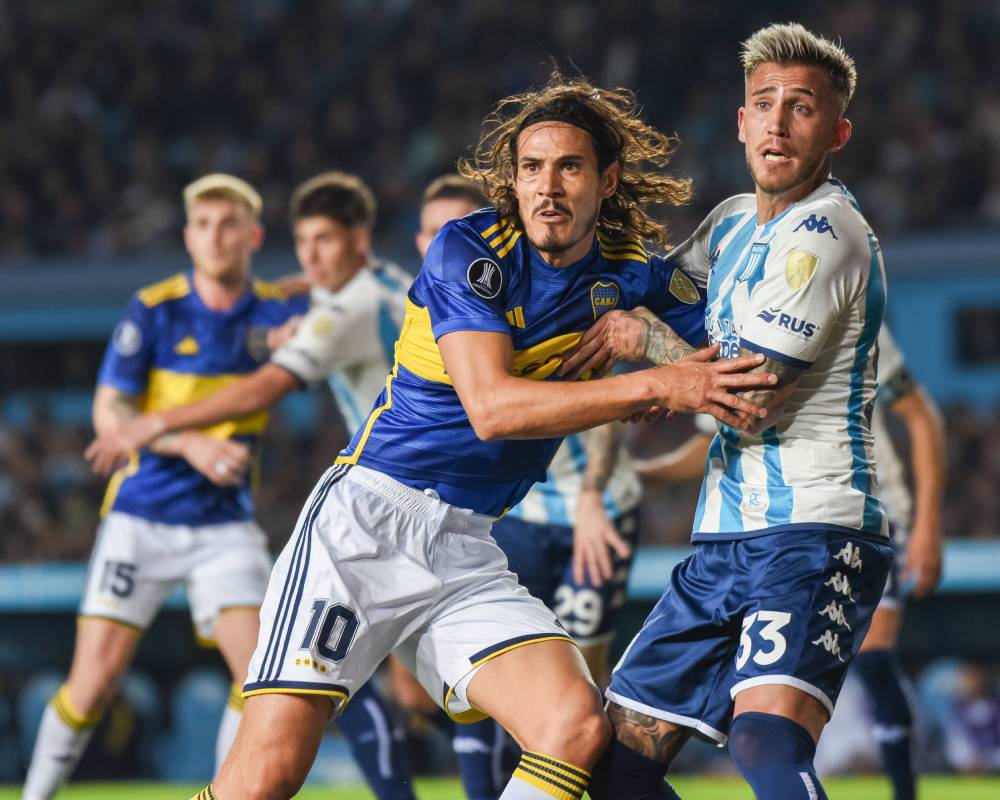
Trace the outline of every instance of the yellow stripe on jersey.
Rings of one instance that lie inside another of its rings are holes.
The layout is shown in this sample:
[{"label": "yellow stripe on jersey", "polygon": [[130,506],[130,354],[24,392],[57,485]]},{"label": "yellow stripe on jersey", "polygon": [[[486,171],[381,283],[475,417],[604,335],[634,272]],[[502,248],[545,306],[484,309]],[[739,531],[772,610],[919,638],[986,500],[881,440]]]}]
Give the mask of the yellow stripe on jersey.
[{"label": "yellow stripe on jersey", "polygon": [[259,298],[265,300],[286,300],[287,296],[283,289],[273,283],[258,279],[253,281],[252,289],[255,295]]},{"label": "yellow stripe on jersey", "polygon": [[481,232],[481,236],[487,240],[496,232],[509,223],[499,219],[496,223]]},{"label": "yellow stripe on jersey", "polygon": [[[198,401],[238,381],[245,376],[241,374],[230,374],[207,376],[161,369],[152,369],[149,373],[147,390],[141,401],[142,410],[147,413],[166,410]],[[265,429],[269,415],[269,411],[261,411],[238,419],[226,421],[201,429],[201,433],[220,439],[225,439],[242,434],[260,434]]]},{"label": "yellow stripe on jersey", "polygon": [[488,244],[495,249],[499,246],[515,232],[515,229],[512,223],[507,222],[497,235],[493,239],[488,240]]},{"label": "yellow stripe on jersey", "polygon": [[500,220],[482,232],[481,235],[494,250],[500,258],[504,257],[514,246],[522,234],[510,220]]},{"label": "yellow stripe on jersey", "polygon": [[162,303],[170,300],[182,298],[190,293],[191,289],[187,276],[183,273],[171,277],[143,289],[138,294],[140,301],[146,306],[151,308]]},{"label": "yellow stripe on jersey", "polygon": [[526,327],[522,306],[518,306],[504,313],[508,321],[511,325],[522,329]]},{"label": "yellow stripe on jersey", "polygon": [[497,251],[497,255],[502,258],[507,255],[514,246],[522,234],[521,231],[516,231],[512,237],[508,239],[505,245]]},{"label": "yellow stripe on jersey", "polygon": [[429,310],[418,306],[407,299],[405,315],[399,338],[396,345],[396,361],[411,372],[426,380],[451,385],[451,379],[447,374],[433,333]]},{"label": "yellow stripe on jersey", "polygon": [[648,263],[649,255],[643,244],[638,239],[630,239],[616,240],[599,232],[598,239],[602,256],[609,260],[635,260],[644,263]]},{"label": "yellow stripe on jersey", "polygon": [[537,380],[544,380],[553,374],[563,362],[562,354],[577,344],[582,337],[583,333],[570,333],[554,337],[543,341],[522,350],[515,350],[514,357],[513,374],[517,376]]},{"label": "yellow stripe on jersey", "polygon": [[137,473],[139,468],[139,458],[137,453],[131,453],[129,459],[129,463],[124,467],[116,471],[109,480],[99,512],[101,518],[105,517],[110,511],[114,503],[123,481]]},{"label": "yellow stripe on jersey", "polygon": [[[392,406],[392,382],[398,373],[398,359],[386,380],[386,402],[371,412],[364,426],[362,434],[353,453],[348,456],[338,456],[335,460],[334,464],[356,464],[370,435],[373,426],[381,414]],[[244,693],[245,697],[250,695]],[[397,343],[397,353],[399,346]]]}]

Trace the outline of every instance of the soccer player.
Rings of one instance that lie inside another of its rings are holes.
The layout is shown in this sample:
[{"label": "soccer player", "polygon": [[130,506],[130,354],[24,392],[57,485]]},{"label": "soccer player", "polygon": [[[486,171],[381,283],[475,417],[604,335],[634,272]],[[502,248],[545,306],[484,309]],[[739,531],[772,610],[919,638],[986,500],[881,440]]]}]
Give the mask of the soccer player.
[{"label": "soccer player", "polygon": [[[371,233],[375,223],[376,201],[370,190],[358,177],[339,172],[325,172],[305,182],[292,194],[290,214],[297,257],[311,287],[309,312],[294,327],[294,333],[272,353],[269,361],[245,377],[194,403],[143,415],[95,441],[87,451],[97,470],[104,468],[163,432],[204,427],[228,418],[242,418],[261,412],[295,389],[324,381],[329,383],[349,430],[355,430],[365,419],[361,411],[379,391],[392,364],[393,348],[402,321],[410,276],[394,264],[374,259],[371,254]],[[368,782],[379,800],[408,800],[413,797],[409,770],[401,737],[394,735],[391,716],[373,685],[359,686],[351,704],[337,722]]]},{"label": "soccer player", "polygon": [[[184,582],[198,634],[217,642],[237,687],[242,683],[257,634],[259,608],[264,596],[270,563],[265,536],[254,521],[248,469],[267,414],[238,419],[229,418],[206,430],[157,437],[110,480],[102,511],[103,517],[90,563],[69,676],[43,714],[23,794],[25,800],[50,799],[72,772],[129,663],[143,632],[175,586]],[[248,183],[231,176],[213,173],[191,184],[183,191],[187,217],[184,238],[194,269],[141,290],[132,298],[108,348],[98,378],[92,419],[98,433],[105,433],[141,412],[170,408],[218,388],[255,369],[267,353],[258,346],[262,332],[286,322],[293,310],[274,287],[250,278],[251,257],[262,241],[260,196]],[[219,733],[221,741],[236,727],[228,710]]]},{"label": "soccer player", "polygon": [[[886,582],[891,559],[886,516],[877,498],[870,417],[875,391],[876,342],[885,305],[884,276],[878,244],[844,185],[829,177],[832,158],[849,140],[851,127],[844,114],[857,82],[853,60],[839,47],[794,24],[766,26],[743,43],[746,103],[738,112],[738,127],[756,192],[724,200],[670,258],[707,282],[709,338],[727,355],[756,352],[768,357],[763,367],[781,376],[781,385],[749,393],[769,411],[748,433],[723,424],[713,440],[693,527],[696,552],[676,568],[661,599],[615,669],[607,695],[615,739],[602,758],[589,791],[595,800],[677,797],[663,779],[672,758],[691,735],[727,745],[738,768],[761,800],[813,800],[826,797],[813,768],[815,744],[832,710],[850,661],[861,645]],[[569,374],[593,361],[640,356],[669,332],[648,316],[607,314],[565,367]]]},{"label": "soccer player", "polygon": [[[940,577],[942,544],[941,505],[945,479],[944,431],[937,408],[910,372],[887,326],[883,324],[879,337],[879,383],[872,421],[879,496],[889,517],[894,556],[891,574],[866,636],[851,665],[865,689],[875,720],[874,735],[881,749],[883,767],[893,787],[895,800],[910,800],[916,796],[916,776],[912,761],[912,713],[895,652],[905,596],[909,592],[921,599],[932,592]],[[712,433],[699,433],[675,451],[635,463],[637,473],[647,481],[680,482],[700,479],[714,434],[714,423],[708,417],[697,417],[699,430],[711,425]],[[907,487],[904,468],[886,427],[886,410],[901,419],[909,434],[915,499]]]},{"label": "soccer player", "polygon": [[502,101],[475,163],[465,165],[499,205],[445,225],[432,243],[409,297],[394,367],[367,420],[316,487],[272,573],[258,644],[245,688],[248,706],[229,757],[205,795],[221,798],[288,798],[299,789],[315,753],[322,727],[392,650],[453,718],[495,717],[525,750],[503,799],[579,798],[586,788],[589,769],[611,734],[598,692],[570,638],[543,604],[519,586],[489,533],[492,520],[519,501],[531,483],[541,479],[560,437],[660,405],[679,411],[707,411],[731,424],[748,428],[762,411],[730,390],[773,384],[775,375],[737,373],[764,361],[756,354],[714,363],[717,347],[675,364],[597,381],[551,381],[564,353],[605,310],[647,305],[696,343],[702,340],[703,297],[682,271],[647,253],[641,238],[662,242],[666,231],[644,211],[652,202],[683,202],[690,185],[644,167],[667,162],[671,141],[639,120],[631,96],[576,81],[555,80],[539,91]]}]

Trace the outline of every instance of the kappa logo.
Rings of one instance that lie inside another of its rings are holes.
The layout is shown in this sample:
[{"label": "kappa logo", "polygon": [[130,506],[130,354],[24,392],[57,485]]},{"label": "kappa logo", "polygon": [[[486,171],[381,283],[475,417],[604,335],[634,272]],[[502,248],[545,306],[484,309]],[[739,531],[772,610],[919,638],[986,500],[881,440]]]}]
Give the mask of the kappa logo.
[{"label": "kappa logo", "polygon": [[817,640],[813,640],[812,644],[823,647],[829,653],[835,656],[839,661],[844,662],[840,652],[839,635],[827,629],[823,633]]},{"label": "kappa logo", "polygon": [[850,632],[851,628],[846,619],[844,612],[844,605],[838,604],[835,600],[831,600],[822,610],[818,612],[820,616],[824,616],[836,623],[844,627]]},{"label": "kappa logo", "polygon": [[825,582],[824,586],[833,588],[837,592],[841,594],[853,602],[852,589],[849,578],[842,573],[838,571]]},{"label": "kappa logo", "polygon": [[803,227],[809,232],[815,232],[819,234],[823,234],[829,232],[834,239],[838,239],[832,226],[828,221],[825,215],[817,220],[816,214],[812,214],[807,218],[802,220],[793,231],[794,233]]},{"label": "kappa logo", "polygon": [[467,272],[467,279],[471,289],[479,296],[487,300],[495,299],[500,293],[502,286],[502,272],[496,262],[486,258],[479,258],[470,263]]},{"label": "kappa logo", "polygon": [[841,561],[850,568],[859,572],[863,571],[863,562],[861,556],[861,550],[859,546],[852,542],[847,542],[845,545],[833,558]]}]

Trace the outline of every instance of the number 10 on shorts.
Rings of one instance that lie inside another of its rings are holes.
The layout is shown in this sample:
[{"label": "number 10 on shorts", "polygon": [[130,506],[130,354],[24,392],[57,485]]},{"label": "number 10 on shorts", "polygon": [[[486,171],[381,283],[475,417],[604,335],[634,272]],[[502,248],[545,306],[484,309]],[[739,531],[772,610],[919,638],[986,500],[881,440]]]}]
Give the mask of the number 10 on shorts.
[{"label": "number 10 on shorts", "polygon": [[331,603],[326,599],[316,599],[312,605],[309,624],[299,650],[315,651],[321,658],[338,663],[346,656],[359,626],[358,617],[353,610],[339,603]]},{"label": "number 10 on shorts", "polygon": [[[736,656],[736,668],[741,670],[752,654],[754,663],[763,666],[771,665],[778,661],[786,652],[787,644],[785,637],[779,632],[791,621],[791,614],[787,612],[761,610],[744,616],[739,649]],[[767,648],[759,648],[753,653],[753,642],[750,635],[751,630],[756,622],[766,623],[756,634],[771,646]]]}]

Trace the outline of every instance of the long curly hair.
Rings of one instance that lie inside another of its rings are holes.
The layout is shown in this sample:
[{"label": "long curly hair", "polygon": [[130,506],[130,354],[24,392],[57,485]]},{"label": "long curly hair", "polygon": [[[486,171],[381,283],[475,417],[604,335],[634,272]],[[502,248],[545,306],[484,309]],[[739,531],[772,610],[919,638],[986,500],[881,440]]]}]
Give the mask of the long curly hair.
[{"label": "long curly hair", "polygon": [[484,122],[482,136],[471,157],[459,159],[458,166],[460,174],[479,183],[502,217],[521,225],[514,183],[517,159],[517,143],[520,133],[529,126],[541,121],[559,121],[574,125],[590,134],[596,149],[599,169],[603,172],[614,161],[621,162],[622,174],[614,195],[603,201],[598,218],[598,228],[614,236],[639,239],[661,247],[668,245],[668,225],[650,216],[646,208],[657,204],[682,205],[691,199],[691,180],[662,173],[676,149],[678,140],[655,129],[640,119],[636,96],[626,88],[599,89],[583,78],[565,79],[557,69],[542,88],[511,96],[500,101]]}]

